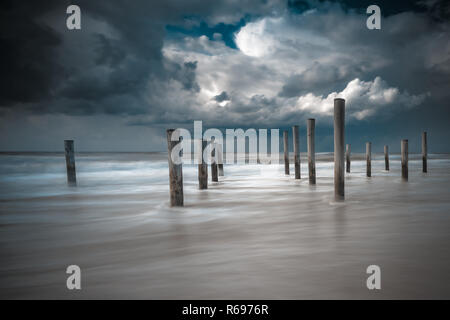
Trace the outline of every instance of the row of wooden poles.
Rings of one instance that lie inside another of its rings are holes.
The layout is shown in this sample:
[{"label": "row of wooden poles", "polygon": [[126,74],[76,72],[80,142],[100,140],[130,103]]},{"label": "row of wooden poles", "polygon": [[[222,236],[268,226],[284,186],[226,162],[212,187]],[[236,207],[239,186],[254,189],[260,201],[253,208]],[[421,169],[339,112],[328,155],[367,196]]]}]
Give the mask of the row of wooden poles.
[{"label": "row of wooden poles", "polygon": [[[346,172],[350,173],[351,153],[351,146],[347,144],[344,152],[345,139],[344,135],[345,127],[345,100],[337,97],[334,101],[334,188],[335,200],[340,201],[345,200],[344,163],[346,163]],[[171,206],[183,206],[184,201],[183,192],[183,177],[181,164],[174,164],[171,158],[172,150],[181,140],[176,141],[172,141],[172,135],[176,129],[167,129],[167,136],[169,160],[170,193],[170,200]],[[308,165],[309,180],[310,184],[316,184],[315,151],[315,119],[307,119],[307,143]],[[218,181],[218,167],[221,176],[223,173],[222,145],[216,145],[212,148],[211,155],[211,169],[212,181]],[[292,126],[294,157],[295,179],[301,179],[300,168],[300,157],[299,126]],[[207,189],[208,183],[208,169],[207,164],[203,159],[203,152],[206,148],[207,142],[202,140],[202,160],[198,167],[198,171],[199,189]],[[408,181],[408,140],[405,139],[401,141],[401,170],[403,179]],[[289,162],[289,150],[288,131],[283,131],[283,138],[285,173],[286,175],[290,175]],[[427,132],[422,132],[422,148],[423,172],[427,172]],[[371,142],[366,142],[366,173],[367,177],[371,177]],[[384,145],[385,169],[389,171],[389,159],[388,146]],[[217,160],[215,156],[216,148],[219,154]]]},{"label": "row of wooden poles", "polygon": [[[170,192],[170,198],[171,206],[183,206],[184,201],[183,190],[183,183],[182,164],[175,164],[171,157],[173,148],[182,140],[172,140],[172,135],[176,129],[168,129],[167,132],[168,152],[169,170]],[[212,182],[218,182],[218,176],[224,176],[223,157],[222,145],[217,143],[211,142],[211,178]],[[198,165],[198,175],[199,189],[208,189],[208,165],[204,158],[204,153],[207,147],[208,142],[202,139],[200,142],[201,144],[201,158]]]},{"label": "row of wooden poles", "polygon": [[[307,119],[307,144],[308,166],[309,180],[310,184],[316,184],[315,153],[315,119]],[[295,179],[301,179],[300,166],[299,137],[299,126],[292,126],[293,139],[294,159]],[[401,152],[402,178],[408,180],[408,140],[406,139],[401,140]],[[283,131],[284,162],[285,166],[285,174],[290,175],[289,152],[288,131]],[[427,171],[427,132],[422,132],[422,170],[425,174]],[[366,142],[366,176],[371,177],[372,142]],[[351,160],[351,144],[346,144],[345,152],[346,168],[346,172],[350,174]],[[385,144],[384,149],[385,170],[389,171],[389,146]]]},{"label": "row of wooden poles", "polygon": [[[346,172],[350,173],[351,153],[351,146],[347,144],[344,153],[345,138],[344,140],[345,118],[345,100],[337,97],[334,101],[334,192],[336,200],[344,200],[345,196],[344,171],[344,155],[346,164]],[[173,148],[182,140],[179,139],[172,142],[172,135],[176,129],[167,129],[168,154],[170,189],[170,202],[171,206],[184,206],[182,163],[176,165],[171,158]],[[308,162],[309,184],[316,184],[315,151],[315,119],[307,119],[307,146]],[[212,142],[211,155],[211,179],[214,183],[218,181],[218,176],[224,176],[222,145]],[[67,175],[69,185],[76,185],[76,175],[74,149],[74,140],[64,140]],[[299,125],[292,126],[294,157],[295,179],[301,179],[300,168],[300,156]],[[206,162],[203,158],[204,151],[207,146],[207,141],[203,140],[201,142],[202,155],[200,163],[198,165],[198,173],[199,189],[207,189],[208,185],[208,166]],[[408,140],[401,140],[401,165],[402,179],[408,180]],[[285,173],[286,175],[290,175],[289,164],[289,150],[288,131],[283,131],[283,138]],[[422,132],[422,171],[427,173],[427,132]],[[371,177],[371,142],[366,142],[366,173],[367,177]],[[384,145],[385,170],[389,170],[389,159],[388,146]]]}]

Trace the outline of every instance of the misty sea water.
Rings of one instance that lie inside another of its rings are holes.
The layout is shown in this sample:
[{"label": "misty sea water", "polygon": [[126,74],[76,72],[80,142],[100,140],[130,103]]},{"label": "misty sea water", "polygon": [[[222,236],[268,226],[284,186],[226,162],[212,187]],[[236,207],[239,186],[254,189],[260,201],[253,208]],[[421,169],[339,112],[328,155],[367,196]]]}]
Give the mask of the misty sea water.
[{"label": "misty sea water", "polygon": [[[302,158],[302,179],[294,180],[292,160],[291,175],[285,177],[283,165],[236,164],[224,166],[225,176],[205,190],[198,190],[197,165],[183,165],[185,204],[184,208],[169,208],[169,195],[167,153],[76,153],[77,187],[67,186],[64,155],[60,153],[0,153],[0,298],[113,298],[202,299],[401,298],[450,298],[450,282],[447,277],[450,266],[450,156],[445,154],[429,154],[427,175],[421,172],[421,159],[419,155],[410,155],[408,183],[401,180],[399,155],[391,155],[390,172],[384,171],[384,157],[380,154],[373,155],[371,179],[366,177],[364,155],[355,153],[351,173],[346,175],[346,200],[342,204],[333,201],[333,153],[317,154],[317,185],[309,186],[306,159]],[[75,264],[82,269],[82,290],[69,291],[66,287],[66,267]],[[371,291],[366,288],[366,268],[373,264],[381,266],[382,290]]]}]

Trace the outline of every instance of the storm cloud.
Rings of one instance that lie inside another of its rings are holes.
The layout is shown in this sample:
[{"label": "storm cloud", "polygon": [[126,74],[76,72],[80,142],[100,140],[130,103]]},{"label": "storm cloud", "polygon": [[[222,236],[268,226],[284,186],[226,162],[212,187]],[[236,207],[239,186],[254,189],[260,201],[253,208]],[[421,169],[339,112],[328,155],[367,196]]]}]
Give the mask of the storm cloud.
[{"label": "storm cloud", "polygon": [[[31,129],[39,125],[54,126],[55,132],[63,130],[54,121],[59,117],[65,121],[72,119],[82,127],[96,123],[107,128],[132,135],[134,126],[139,133],[142,127],[148,127],[163,136],[163,128],[170,126],[187,126],[195,120],[203,120],[207,126],[226,127],[285,127],[302,122],[309,117],[315,117],[326,125],[330,125],[332,101],[337,96],[347,98],[349,126],[359,127],[371,120],[372,132],[406,112],[410,124],[422,122],[427,128],[431,123],[442,138],[450,135],[447,124],[450,77],[450,39],[449,8],[444,1],[424,1],[410,5],[386,3],[380,5],[383,14],[381,30],[367,30],[366,25],[365,3],[348,1],[181,1],[91,1],[81,0],[76,2],[82,13],[82,30],[70,31],[65,25],[67,3],[56,1],[2,1],[0,41],[2,46],[2,73],[0,101],[1,148],[9,149],[21,142],[8,140],[14,130],[30,133],[24,146],[35,138]],[[55,142],[45,143],[46,137],[38,139],[50,150]],[[164,144],[162,139],[151,147],[157,149]],[[110,144],[110,149],[121,149],[123,145]],[[95,131],[95,126],[84,132]]]}]

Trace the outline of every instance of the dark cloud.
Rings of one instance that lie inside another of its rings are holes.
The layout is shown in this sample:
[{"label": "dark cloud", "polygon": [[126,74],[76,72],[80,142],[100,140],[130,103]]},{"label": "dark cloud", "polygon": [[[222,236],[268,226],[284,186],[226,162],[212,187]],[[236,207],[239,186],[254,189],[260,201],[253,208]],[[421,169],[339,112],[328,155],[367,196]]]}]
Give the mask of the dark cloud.
[{"label": "dark cloud", "polygon": [[421,0],[423,1],[418,1],[417,4],[425,8],[426,8],[427,12],[431,17],[437,21],[442,22],[449,21],[450,19],[450,4],[448,1],[432,0]]},{"label": "dark cloud", "polygon": [[[0,43],[2,50],[2,79],[0,85],[0,119],[21,119],[16,130],[21,130],[29,116],[35,124],[47,115],[53,120],[68,115],[74,119],[101,119],[101,123],[91,122],[93,133],[97,124],[117,126],[121,119],[130,137],[133,127],[175,125],[201,119],[214,126],[259,126],[276,127],[300,122],[322,107],[323,125],[329,117],[327,95],[344,90],[351,82],[362,99],[354,99],[356,107],[348,114],[372,115],[370,125],[379,129],[389,122],[394,125],[406,118],[398,127],[422,122],[437,127],[447,134],[450,75],[448,4],[444,1],[418,1],[411,5],[403,1],[385,1],[380,4],[383,16],[381,31],[372,31],[365,28],[365,8],[373,1],[328,1],[276,0],[212,1],[199,0],[135,1],[76,1],[82,12],[82,30],[68,31],[65,25],[67,1],[2,1],[0,16]],[[369,111],[371,98],[379,99],[384,93],[393,100]],[[248,26],[253,26],[241,40],[246,47],[237,47],[233,33],[242,31]],[[427,102],[418,107],[418,100]]]},{"label": "dark cloud", "polygon": [[0,31],[1,63],[0,98],[0,107],[12,106],[16,103],[29,103],[36,102],[49,97],[53,88],[63,77],[63,67],[54,60],[56,48],[62,43],[61,35],[45,25],[38,22],[34,12],[46,13],[55,5],[56,1],[26,2],[14,1],[2,1],[2,9],[0,13]]},{"label": "dark cloud", "polygon": [[80,114],[107,113],[130,114],[156,112],[164,107],[152,96],[158,96],[155,81],[162,83],[179,82],[184,90],[198,92],[200,88],[196,81],[196,61],[176,62],[166,60],[161,51],[167,24],[182,25],[202,20],[210,23],[223,20],[238,22],[246,12],[269,12],[274,5],[271,1],[248,0],[243,3],[229,5],[226,1],[211,2],[198,0],[186,2],[181,0],[155,1],[134,1],[132,5],[128,1],[120,0],[114,2],[81,0],[76,3],[81,9],[82,30],[68,31],[65,26],[67,2],[55,1],[11,1],[2,2],[1,22],[2,72],[0,103],[1,108],[19,108],[41,113],[57,113]]},{"label": "dark cloud", "polygon": [[214,96],[213,99],[214,100],[220,103],[221,102],[225,101],[230,100],[230,98],[226,91],[222,91],[219,95]]},{"label": "dark cloud", "polygon": [[302,13],[310,9],[311,9],[311,4],[308,2],[310,1],[300,0],[288,0],[288,8],[294,12],[297,13]]},{"label": "dark cloud", "polygon": [[200,88],[196,81],[195,76],[196,76],[195,72],[197,67],[197,61],[193,61],[195,62],[185,62],[182,67],[181,66],[178,70],[178,79],[182,84],[184,89],[188,90],[192,90],[196,92],[200,91]]},{"label": "dark cloud", "polygon": [[374,4],[378,5],[381,9],[382,16],[390,16],[407,11],[419,13],[427,13],[434,16],[441,15],[448,7],[448,1],[442,0],[419,0],[417,1],[411,0],[381,1],[365,0],[309,0],[308,3],[322,3],[326,2],[337,3],[343,7],[347,11],[356,11],[364,13],[367,7]]},{"label": "dark cloud", "polygon": [[308,68],[300,74],[295,74],[289,77],[278,95],[282,97],[293,97],[302,95],[310,92],[319,95],[327,94],[327,93],[339,90],[342,83],[347,83],[353,79],[361,76],[362,72],[361,68],[358,66],[353,66],[349,64],[340,66],[332,65],[325,65],[315,61],[312,66]]},{"label": "dark cloud", "polygon": [[97,48],[95,48],[97,55],[95,62],[99,65],[105,64],[111,67],[117,66],[123,61],[126,56],[124,49],[120,47],[120,43],[109,38],[102,34],[97,34],[98,44]]}]

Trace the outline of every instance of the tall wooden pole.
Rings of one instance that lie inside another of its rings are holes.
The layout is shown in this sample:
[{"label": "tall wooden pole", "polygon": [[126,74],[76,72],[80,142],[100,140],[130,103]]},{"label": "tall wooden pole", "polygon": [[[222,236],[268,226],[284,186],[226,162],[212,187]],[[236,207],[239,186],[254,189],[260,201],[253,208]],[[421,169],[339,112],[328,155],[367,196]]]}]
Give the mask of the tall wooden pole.
[{"label": "tall wooden pole", "polygon": [[346,144],[346,154],[345,152],[346,160],[346,172],[349,173],[350,173],[351,160],[350,158],[351,150],[351,146],[350,144]]},{"label": "tall wooden pole", "polygon": [[291,174],[290,173],[289,170],[289,157],[288,140],[288,131],[283,131],[284,152],[285,173],[287,175]]},{"label": "tall wooden pole", "polygon": [[401,141],[401,161],[402,173],[402,177],[404,180],[408,180],[408,139],[407,141],[406,139]]},{"label": "tall wooden pole", "polygon": [[66,163],[67,176],[68,184],[72,186],[76,185],[76,170],[75,166],[74,145],[74,141],[72,140],[64,140],[65,155]]},{"label": "tall wooden pole", "polygon": [[371,142],[367,142],[366,145],[366,175],[367,177],[371,177]]},{"label": "tall wooden pole", "polygon": [[387,171],[391,170],[389,168],[389,158],[388,145],[385,145],[384,148],[385,165],[385,170]]},{"label": "tall wooden pole", "polygon": [[214,182],[218,182],[218,170],[217,159],[216,154],[217,154],[216,150],[217,144],[213,142],[211,142],[211,171],[212,181]]},{"label": "tall wooden pole", "polygon": [[335,200],[340,201],[345,200],[344,170],[344,151],[345,139],[344,135],[345,129],[345,100],[341,98],[335,98],[334,101],[334,178]]},{"label": "tall wooden pole", "polygon": [[300,155],[299,135],[299,127],[300,126],[296,125],[292,127],[293,137],[294,160],[295,170],[295,179],[299,179],[301,178]]},{"label": "tall wooden pole", "polygon": [[199,189],[207,189],[208,187],[208,167],[206,159],[205,160],[203,156],[205,150],[207,146],[207,141],[200,139],[202,140],[198,140],[199,144],[200,154],[199,156],[198,173]]},{"label": "tall wooden pole", "polygon": [[222,144],[217,144],[217,152],[218,158],[217,156],[218,164],[218,175],[220,176],[224,176],[223,161],[223,148]]},{"label": "tall wooden pole", "polygon": [[422,170],[425,174],[427,171],[427,132],[422,132],[422,154],[423,170]]},{"label": "tall wooden pole", "polygon": [[168,154],[169,171],[170,193],[170,202],[171,206],[183,206],[184,201],[183,190],[183,185],[182,166],[181,162],[178,164],[173,161],[176,159],[172,159],[172,151],[175,146],[180,142],[180,138],[176,139],[176,141],[172,141],[172,136],[176,129],[168,129],[167,132]]},{"label": "tall wooden pole", "polygon": [[316,177],[315,156],[315,119],[308,119],[307,122],[307,143],[308,161],[309,184],[316,184]]}]

